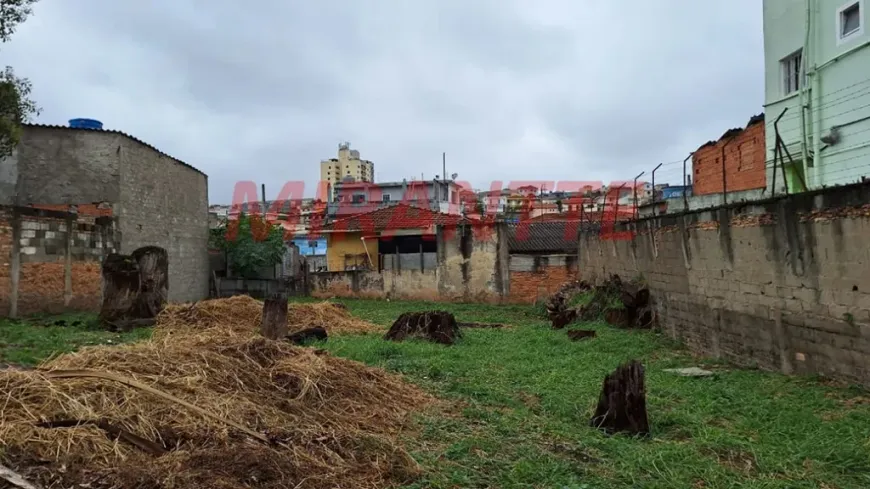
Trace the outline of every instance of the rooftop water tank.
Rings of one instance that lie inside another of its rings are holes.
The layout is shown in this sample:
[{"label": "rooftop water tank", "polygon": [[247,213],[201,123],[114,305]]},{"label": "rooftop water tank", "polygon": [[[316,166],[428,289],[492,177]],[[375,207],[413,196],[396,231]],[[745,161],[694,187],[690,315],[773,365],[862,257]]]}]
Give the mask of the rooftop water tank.
[{"label": "rooftop water tank", "polygon": [[82,118],[78,118],[69,120],[69,124],[71,128],[92,129],[99,130],[103,129],[103,125],[100,121],[92,119]]}]

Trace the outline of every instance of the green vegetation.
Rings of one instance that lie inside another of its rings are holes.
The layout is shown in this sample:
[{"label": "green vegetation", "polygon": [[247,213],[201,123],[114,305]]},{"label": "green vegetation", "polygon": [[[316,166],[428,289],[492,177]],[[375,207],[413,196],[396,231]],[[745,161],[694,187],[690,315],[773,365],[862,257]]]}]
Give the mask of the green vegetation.
[{"label": "green vegetation", "polygon": [[[339,355],[400,372],[450,403],[421,417],[420,432],[408,437],[411,449],[426,471],[426,478],[411,487],[586,488],[857,488],[870,487],[870,399],[861,389],[840,388],[810,380],[751,370],[739,370],[716,363],[699,364],[665,338],[650,332],[617,330],[601,324],[583,325],[597,330],[597,338],[575,343],[568,340],[564,331],[554,331],[528,307],[344,300],[353,314],[387,326],[403,311],[438,309],[452,310],[460,321],[503,322],[514,326],[503,330],[466,330],[464,339],[451,348],[420,342],[388,343],[375,336],[333,338],[322,346]],[[636,357],[647,367],[647,395],[653,438],[646,440],[605,436],[587,426],[597,400],[603,377],[619,364]],[[713,378],[684,378],[662,370],[697,365],[717,372]]]},{"label": "green vegetation", "polygon": [[[16,76],[11,66],[6,66],[4,70],[0,71],[0,158],[9,156],[17,145],[22,133],[21,124],[28,121],[32,115],[38,115],[40,110],[36,103],[29,98],[32,90],[32,84],[25,78],[20,78]],[[0,7],[0,42],[4,43],[9,41],[17,26],[26,20],[32,12],[32,4],[38,0],[2,0]]]},{"label": "green vegetation", "polygon": [[[402,312],[447,309],[461,321],[505,323],[505,329],[468,329],[456,346],[448,347],[417,341],[401,343],[384,342],[378,335],[334,337],[319,346],[336,354],[398,372],[446,401],[419,416],[418,425],[404,435],[408,447],[424,469],[424,477],[408,488],[621,488],[668,489],[675,488],[854,489],[870,487],[870,396],[865,391],[802,378],[731,367],[718,362],[699,362],[666,338],[649,331],[621,331],[599,323],[582,325],[597,331],[597,338],[571,343],[563,331],[553,331],[532,306],[498,306],[394,301],[342,300],[356,316],[387,326]],[[608,437],[588,427],[604,375],[631,358],[642,360],[647,369],[647,397],[653,437],[643,440],[620,436]],[[85,316],[65,316],[66,325],[45,325],[45,320],[0,324],[0,362],[34,363],[56,351],[69,351],[87,344],[129,341],[149,336],[148,329],[122,336],[93,329]],[[681,378],[663,369],[697,365],[717,372],[710,378]]]},{"label": "green vegetation", "polygon": [[269,224],[261,215],[248,215],[241,213],[238,218],[216,229],[212,229],[209,239],[209,246],[216,249],[225,250],[231,267],[234,273],[245,278],[253,278],[266,267],[272,266],[281,262],[285,249],[283,228]]},{"label": "green vegetation", "polygon": [[74,351],[85,346],[103,344],[116,344],[144,339],[150,336],[151,329],[140,329],[127,333],[111,333],[100,328],[94,316],[89,314],[65,314],[67,315],[38,318],[29,318],[25,320],[0,320],[0,364],[32,366],[56,354]]}]

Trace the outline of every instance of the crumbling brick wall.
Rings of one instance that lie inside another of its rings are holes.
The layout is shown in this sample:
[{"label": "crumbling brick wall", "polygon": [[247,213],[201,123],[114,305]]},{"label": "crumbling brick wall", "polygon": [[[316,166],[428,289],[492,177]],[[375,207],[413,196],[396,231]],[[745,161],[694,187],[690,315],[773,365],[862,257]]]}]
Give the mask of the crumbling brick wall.
[{"label": "crumbling brick wall", "polygon": [[510,289],[508,300],[515,303],[533,303],[540,300],[544,300],[559,289],[561,285],[578,277],[578,270],[577,257],[573,255],[525,255],[518,254],[510,256]]},{"label": "crumbling brick wall", "polygon": [[596,235],[581,238],[579,257],[581,275],[594,280],[615,272],[626,279],[641,278],[649,284],[663,330],[685,343],[695,352],[789,373],[822,374],[870,385],[870,261],[865,244],[870,237],[870,184],[859,184],[794,195],[758,204],[735,205],[683,215],[643,219],[630,225],[636,234],[632,241],[600,240]]},{"label": "crumbling brick wall", "polygon": [[21,208],[0,207],[0,252],[3,260],[0,269],[0,310],[5,316],[11,312],[11,303],[17,292],[16,309],[17,316],[39,313],[57,313],[68,310],[98,310],[101,296],[100,263],[105,255],[114,251],[117,244],[117,238],[110,218],[71,214],[58,211]]},{"label": "crumbling brick wall", "polygon": [[[727,133],[720,140],[706,144],[695,152],[692,159],[693,187],[693,195],[701,195],[719,193],[723,193],[723,184],[729,192],[766,188],[765,143],[765,125],[763,119],[759,121],[754,118],[746,128]],[[723,182],[722,154],[725,148],[725,182]]]}]

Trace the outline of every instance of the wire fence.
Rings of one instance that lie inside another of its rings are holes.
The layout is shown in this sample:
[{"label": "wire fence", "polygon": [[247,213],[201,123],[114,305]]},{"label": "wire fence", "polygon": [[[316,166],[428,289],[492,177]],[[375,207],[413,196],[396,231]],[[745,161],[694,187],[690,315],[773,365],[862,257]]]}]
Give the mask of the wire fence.
[{"label": "wire fence", "polygon": [[[763,123],[751,121],[747,127],[726,132],[720,139],[706,143],[682,159],[651,165],[642,175],[644,180],[631,190],[640,195],[630,203],[635,216],[673,211],[666,208],[673,205],[678,210],[690,210],[693,203],[707,207],[733,200],[752,200],[865,181],[870,175],[870,78],[826,94],[826,101],[801,115],[798,107],[772,115],[768,113]],[[802,123],[807,125],[808,142],[803,140]],[[812,134],[820,140],[814,142]]]}]

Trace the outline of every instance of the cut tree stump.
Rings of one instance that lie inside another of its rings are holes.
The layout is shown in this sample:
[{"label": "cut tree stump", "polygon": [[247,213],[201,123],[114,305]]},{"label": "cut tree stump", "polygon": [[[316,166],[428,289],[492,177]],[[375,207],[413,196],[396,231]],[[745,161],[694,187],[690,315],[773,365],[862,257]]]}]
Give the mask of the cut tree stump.
[{"label": "cut tree stump", "polygon": [[140,278],[139,283],[139,292],[132,312],[138,319],[155,318],[163,309],[167,300],[168,292],[168,279],[169,265],[168,254],[165,249],[155,246],[147,246],[135,250],[131,256],[138,264]]},{"label": "cut tree stump", "polygon": [[110,254],[104,260],[102,266],[102,302],[99,317],[100,322],[104,324],[112,323],[128,318],[129,313],[136,303],[140,284],[139,266],[136,260],[129,256],[117,254]]},{"label": "cut tree stump", "polygon": [[446,311],[429,311],[423,312],[403,313],[393,324],[385,336],[385,340],[400,341],[410,337],[415,337],[451,346],[457,338],[461,338],[461,332],[453,314]]},{"label": "cut tree stump", "polygon": [[287,322],[288,306],[288,296],[286,292],[279,292],[264,300],[261,327],[260,331],[263,336],[269,339],[276,340],[286,337],[288,332]]},{"label": "cut tree stump", "polygon": [[590,421],[590,425],[600,429],[609,434],[624,432],[634,435],[645,436],[649,434],[649,425],[645,401],[644,366],[635,359],[628,363],[620,366],[612,373],[605,377],[595,414]]},{"label": "cut tree stump", "polygon": [[319,341],[326,340],[328,336],[326,329],[322,327],[318,326],[305,329],[286,336],[287,341],[297,345],[302,345],[312,341]]}]

